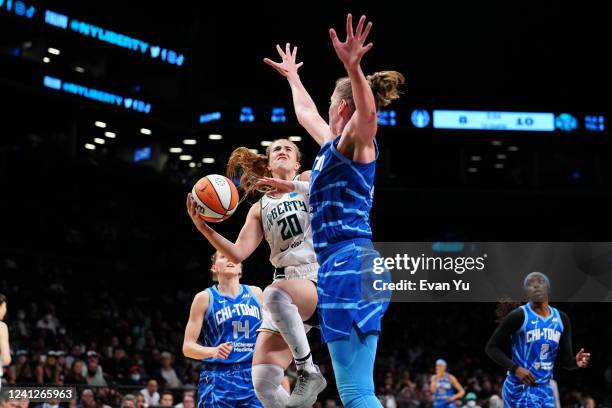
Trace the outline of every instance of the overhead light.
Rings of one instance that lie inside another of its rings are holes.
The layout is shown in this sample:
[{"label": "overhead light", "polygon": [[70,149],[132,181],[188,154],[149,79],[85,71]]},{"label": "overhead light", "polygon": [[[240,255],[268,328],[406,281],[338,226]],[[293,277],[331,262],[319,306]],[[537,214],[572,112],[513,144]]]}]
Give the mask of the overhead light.
[{"label": "overhead light", "polygon": [[258,151],[258,149],[249,149],[252,153],[256,154],[260,153]]},{"label": "overhead light", "polygon": [[55,48],[48,48],[48,53],[55,55],[60,55],[60,50]]},{"label": "overhead light", "polygon": [[473,167],[471,167],[466,170],[470,173],[474,173],[478,172],[478,169]]},{"label": "overhead light", "polygon": [[289,136],[288,140],[289,140],[293,142],[298,142],[302,140],[302,137],[300,136]]},{"label": "overhead light", "polygon": [[85,149],[91,150],[95,150],[96,148],[95,144],[87,143],[84,145]]},{"label": "overhead light", "polygon": [[272,144],[272,142],[270,141],[261,141],[261,145],[265,147],[273,145]]},{"label": "overhead light", "polygon": [[192,160],[192,156],[190,155],[180,155],[179,158],[179,160],[184,161],[188,161]]},{"label": "overhead light", "polygon": [[518,151],[518,147],[516,146],[509,146],[508,149],[510,151],[514,151],[512,152]]},{"label": "overhead light", "polygon": [[504,168],[504,164],[502,163],[496,163],[495,166],[496,169],[502,169]]},{"label": "overhead light", "polygon": [[98,144],[105,144],[105,140],[101,138],[94,138],[94,142]]},{"label": "overhead light", "polygon": [[502,160],[506,159],[507,156],[504,154],[497,154],[497,159]]},{"label": "overhead light", "polygon": [[491,143],[491,145],[496,146],[501,146],[502,144],[502,142],[498,140],[493,140]]},{"label": "overhead light", "polygon": [[194,139],[185,139],[184,141],[183,139],[183,144],[188,145],[193,145],[197,144],[197,141]]},{"label": "overhead light", "polygon": [[105,122],[97,121],[94,123],[96,127],[102,128],[106,128],[106,126],[107,126]]},{"label": "overhead light", "polygon": [[31,48],[33,44],[32,43],[31,41],[27,41],[23,43],[23,48]]},{"label": "overhead light", "polygon": [[208,140],[220,140],[224,137],[220,134],[209,134],[208,138],[210,139]]},{"label": "overhead light", "polygon": [[474,161],[481,161],[482,159],[482,157],[480,156],[474,155],[476,156],[471,156],[471,160]]},{"label": "overhead light", "polygon": [[85,69],[83,67],[77,66],[75,67],[75,71],[76,71],[80,73],[84,73],[85,71]]},{"label": "overhead light", "polygon": [[108,131],[104,133],[104,137],[105,136],[109,138],[114,138],[112,139],[116,138],[116,134],[113,132]]},{"label": "overhead light", "polygon": [[151,135],[152,133],[153,132],[149,129],[145,128],[141,128],[140,131],[140,133],[147,135]]},{"label": "overhead light", "polygon": [[181,147],[171,147],[169,150],[170,153],[182,153],[182,151],[183,151]]},{"label": "overhead light", "polygon": [[44,57],[43,60],[44,63],[50,63],[50,58],[48,57]]},{"label": "overhead light", "polygon": [[190,168],[192,168],[196,167],[196,163],[194,162],[190,162],[189,165]]},{"label": "overhead light", "polygon": [[206,164],[211,164],[215,162],[215,159],[213,158],[204,158],[203,157],[202,162]]}]

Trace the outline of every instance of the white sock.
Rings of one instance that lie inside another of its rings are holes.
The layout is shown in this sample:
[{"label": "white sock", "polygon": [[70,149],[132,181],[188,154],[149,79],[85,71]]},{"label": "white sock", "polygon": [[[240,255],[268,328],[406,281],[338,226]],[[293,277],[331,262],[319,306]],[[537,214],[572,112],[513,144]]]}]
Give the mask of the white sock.
[{"label": "white sock", "polygon": [[313,363],[307,338],[303,323],[297,307],[293,303],[291,296],[282,289],[273,287],[265,289],[264,294],[264,304],[270,313],[273,321],[279,330],[283,338],[289,347],[296,363],[297,369],[303,369],[309,372],[315,372],[317,371]]},{"label": "white sock", "polygon": [[288,402],[289,394],[281,385],[284,375],[284,371],[282,367],[270,364],[259,364],[252,366],[252,380],[255,392],[262,405],[266,408],[285,408]]}]

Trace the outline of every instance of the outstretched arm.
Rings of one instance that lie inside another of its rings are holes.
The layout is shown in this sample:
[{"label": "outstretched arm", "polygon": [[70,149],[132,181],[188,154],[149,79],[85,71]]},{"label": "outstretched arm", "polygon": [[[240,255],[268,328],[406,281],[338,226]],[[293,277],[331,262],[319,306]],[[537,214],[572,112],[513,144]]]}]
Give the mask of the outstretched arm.
[{"label": "outstretched arm", "polygon": [[328,125],[320,115],[314,102],[302,83],[297,72],[304,62],[296,63],[297,47],[294,47],[292,53],[288,42],[284,52],[278,44],[276,47],[282,61],[277,63],[265,57],[264,62],[277,70],[282,75],[287,78],[291,89],[295,113],[298,121],[315,140],[320,145],[330,140],[333,136]]},{"label": "outstretched arm", "polygon": [[196,227],[215,249],[227,256],[230,261],[237,263],[241,262],[250,256],[261,242],[263,238],[263,231],[261,226],[260,213],[260,203],[258,202],[251,207],[248,214],[245,222],[235,243],[233,243],[215,231],[200,217],[196,208],[195,203],[189,192],[187,198],[187,208],[188,214]]},{"label": "outstretched arm", "polygon": [[338,57],[344,65],[350,79],[355,107],[355,112],[344,129],[343,134],[348,136],[357,144],[368,146],[372,144],[377,130],[377,112],[374,95],[360,65],[361,58],[373,47],[373,43],[364,44],[372,26],[372,22],[366,23],[366,16],[361,17],[354,33],[353,30],[352,15],[348,13],[346,24],[346,40],[341,43],[334,29],[330,29],[330,35],[332,43]]}]

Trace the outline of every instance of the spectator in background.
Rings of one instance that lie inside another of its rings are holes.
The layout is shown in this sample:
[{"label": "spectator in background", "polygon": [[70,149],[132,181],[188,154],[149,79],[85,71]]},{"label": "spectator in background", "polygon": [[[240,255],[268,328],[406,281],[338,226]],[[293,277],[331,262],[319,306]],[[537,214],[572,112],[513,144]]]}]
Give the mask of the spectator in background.
[{"label": "spectator in background", "polygon": [[136,408],[148,408],[148,404],[146,403],[145,396],[141,393],[139,392],[136,396]]},{"label": "spectator in background", "polygon": [[173,367],[172,363],[173,355],[168,352],[162,352],[160,359],[161,368],[154,371],[154,376],[160,383],[164,385],[168,388],[178,388],[182,386],[182,383],[179,377],[177,370]]},{"label": "spectator in background", "polygon": [[[128,372],[129,362],[124,349],[120,348],[115,348],[112,354],[112,358],[108,365],[106,372],[112,376],[115,379],[122,383],[127,376]],[[116,337],[113,338],[116,339]]]},{"label": "spectator in background", "polygon": [[596,408],[596,403],[594,399],[590,397],[589,397],[585,399],[583,406],[585,408]]},{"label": "spectator in background", "polygon": [[59,402],[57,399],[51,399],[47,402],[45,402],[37,406],[37,407],[44,408],[58,408],[60,407]]},{"label": "spectator in background", "polygon": [[500,396],[496,395],[492,395],[489,400],[489,408],[503,408],[503,401]]},{"label": "spectator in background", "polygon": [[141,386],[145,384],[145,380],[143,377],[140,367],[137,365],[132,365],[128,370],[128,377],[122,382],[126,385],[135,386]]},{"label": "spectator in background", "polygon": [[154,379],[150,379],[147,384],[147,387],[143,389],[139,392],[144,396],[146,404],[150,406],[153,405],[159,405],[160,397],[158,390],[158,382]]},{"label": "spectator in background", "polygon": [[75,360],[82,360],[83,352],[83,346],[79,345],[74,345],[71,350],[71,354],[66,357],[66,366],[68,367],[72,367]]},{"label": "spectator in background", "polygon": [[80,404],[77,406],[80,408],[97,408],[97,405],[95,400],[93,391],[90,389],[84,389],[81,393],[81,397]]},{"label": "spectator in background", "polygon": [[54,350],[50,350],[43,358],[44,362],[38,365],[35,370],[35,378],[37,384],[56,384],[59,379],[59,375],[60,371],[57,362],[56,353]]},{"label": "spectator in background", "polygon": [[108,386],[104,376],[102,367],[98,364],[98,354],[94,351],[87,351],[87,362],[84,374],[88,385],[92,386],[103,387]]},{"label": "spectator in background", "polygon": [[123,398],[121,402],[121,408],[136,408],[136,399],[134,395],[130,394],[126,394]]},{"label": "spectator in background", "polygon": [[15,363],[12,367],[14,374],[15,381],[19,383],[27,383],[31,384],[35,382],[35,378],[33,370],[29,360],[29,356],[27,350],[18,350],[15,354],[16,359]]},{"label": "spectator in background", "polygon": [[339,408],[338,404],[337,404],[336,400],[329,398],[325,400],[324,408]]},{"label": "spectator in background", "polygon": [[160,405],[166,407],[172,407],[173,405],[173,394],[169,391],[165,391],[162,395],[160,401]]},{"label": "spectator in background", "polygon": [[59,327],[59,321],[50,313],[46,313],[45,316],[38,320],[35,327],[43,332],[43,333],[48,332],[52,333],[55,336]]},{"label": "spectator in background", "polygon": [[88,384],[87,380],[83,373],[86,370],[84,362],[80,360],[74,360],[71,369],[64,379],[64,384],[69,385],[83,385]]},{"label": "spectator in background", "polygon": [[475,393],[471,392],[466,395],[466,402],[463,406],[463,408],[481,408],[476,402],[477,397]]},{"label": "spectator in background", "polygon": [[195,399],[194,392],[192,391],[185,391],[183,394],[182,402],[179,403],[175,405],[175,408],[194,408],[195,404]]}]

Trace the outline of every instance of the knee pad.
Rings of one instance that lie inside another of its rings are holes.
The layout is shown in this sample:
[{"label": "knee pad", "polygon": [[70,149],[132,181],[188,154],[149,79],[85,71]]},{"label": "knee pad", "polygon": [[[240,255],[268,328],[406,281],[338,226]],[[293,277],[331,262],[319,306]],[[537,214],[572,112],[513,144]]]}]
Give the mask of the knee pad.
[{"label": "knee pad", "polygon": [[287,292],[282,289],[273,287],[269,287],[264,290],[264,305],[273,313],[278,313],[282,308],[293,304],[293,301],[291,297]]},{"label": "knee pad", "polygon": [[281,385],[284,375],[284,371],[282,367],[271,364],[259,364],[252,366],[252,379],[255,392],[258,398],[266,408],[269,407],[285,407],[289,396],[287,392],[283,389]]}]

